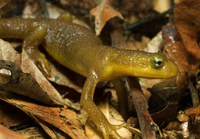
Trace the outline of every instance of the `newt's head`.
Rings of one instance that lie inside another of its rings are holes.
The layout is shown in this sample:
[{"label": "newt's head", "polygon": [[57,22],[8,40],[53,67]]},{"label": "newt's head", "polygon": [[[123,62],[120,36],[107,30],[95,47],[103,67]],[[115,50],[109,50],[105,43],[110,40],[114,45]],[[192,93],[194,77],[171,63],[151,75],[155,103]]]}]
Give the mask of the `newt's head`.
[{"label": "newt's head", "polygon": [[137,73],[135,71],[136,76],[150,78],[170,78],[176,76],[178,73],[178,68],[174,62],[166,57],[164,54],[160,53],[152,53],[150,54],[146,54],[148,55],[144,57],[148,59],[146,59],[142,58],[138,60],[144,64],[142,65],[138,65]]},{"label": "newt's head", "polygon": [[116,74],[124,76],[131,76],[149,78],[170,78],[176,76],[178,72],[178,69],[176,65],[173,61],[169,59],[163,54],[159,52],[160,53],[149,53],[141,51],[125,51],[127,52],[120,53],[116,59],[115,57],[115,71],[119,71],[120,72],[115,72]]},{"label": "newt's head", "polygon": [[170,78],[176,76],[178,72],[178,68],[174,62],[166,57],[164,54],[160,53],[156,53],[151,55],[149,61],[148,61],[150,66],[148,66],[148,68],[143,72],[147,72],[146,75],[147,76],[149,76],[149,78]]}]

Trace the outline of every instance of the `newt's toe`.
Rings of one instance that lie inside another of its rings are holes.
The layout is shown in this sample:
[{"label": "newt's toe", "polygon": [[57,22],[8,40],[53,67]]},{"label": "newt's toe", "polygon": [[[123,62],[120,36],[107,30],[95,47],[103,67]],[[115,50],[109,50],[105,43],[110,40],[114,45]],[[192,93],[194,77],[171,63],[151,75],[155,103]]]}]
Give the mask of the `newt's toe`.
[{"label": "newt's toe", "polygon": [[51,71],[48,61],[43,53],[39,53],[39,57],[38,55],[36,59],[34,59],[34,61],[38,67],[42,70],[43,73],[50,77],[51,75]]}]

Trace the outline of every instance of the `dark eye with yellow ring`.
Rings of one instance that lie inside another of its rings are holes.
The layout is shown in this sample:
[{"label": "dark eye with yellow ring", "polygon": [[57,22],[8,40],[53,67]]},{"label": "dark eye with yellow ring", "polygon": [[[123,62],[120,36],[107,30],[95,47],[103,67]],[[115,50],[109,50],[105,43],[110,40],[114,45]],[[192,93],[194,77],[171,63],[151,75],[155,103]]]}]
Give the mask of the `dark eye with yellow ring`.
[{"label": "dark eye with yellow ring", "polygon": [[155,68],[159,68],[162,67],[164,60],[162,56],[158,55],[153,55],[155,56],[152,56],[150,61],[152,66]]}]

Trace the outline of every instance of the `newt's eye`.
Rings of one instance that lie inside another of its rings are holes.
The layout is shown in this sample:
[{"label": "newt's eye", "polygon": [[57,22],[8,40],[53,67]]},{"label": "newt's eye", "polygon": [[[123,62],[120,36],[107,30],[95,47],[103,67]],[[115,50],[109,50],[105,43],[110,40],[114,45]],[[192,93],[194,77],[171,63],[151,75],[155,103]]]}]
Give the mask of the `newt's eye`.
[{"label": "newt's eye", "polygon": [[154,68],[158,68],[162,67],[163,63],[164,60],[162,56],[158,55],[154,55],[153,57],[152,55],[150,62],[151,60],[151,64]]}]

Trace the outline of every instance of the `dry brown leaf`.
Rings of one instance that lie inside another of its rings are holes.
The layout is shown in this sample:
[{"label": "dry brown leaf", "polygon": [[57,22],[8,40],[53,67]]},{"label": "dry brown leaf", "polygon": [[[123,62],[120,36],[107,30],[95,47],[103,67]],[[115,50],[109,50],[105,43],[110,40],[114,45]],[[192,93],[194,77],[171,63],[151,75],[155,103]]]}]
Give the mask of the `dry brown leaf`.
[{"label": "dry brown leaf", "polygon": [[0,126],[0,138],[3,139],[12,139],[10,138],[15,139],[25,139],[25,138],[16,133],[11,130],[7,129],[9,128],[3,127],[1,124]]},{"label": "dry brown leaf", "polygon": [[191,74],[195,75],[196,71],[200,64],[200,56],[199,52],[200,50],[199,43],[199,39],[200,23],[199,25],[200,19],[200,8],[199,10],[200,5],[200,1],[198,0],[181,0],[181,1],[174,10],[174,18],[177,29],[180,34],[182,40],[183,45],[186,49],[190,55],[189,57],[191,69]]},{"label": "dry brown leaf", "polygon": [[[75,139],[76,138],[86,138],[86,137],[82,128],[82,126],[79,121],[77,117],[75,112],[72,111],[65,108],[57,107],[49,107],[36,104],[32,102],[22,100],[21,97],[19,97],[12,93],[0,92],[0,99],[20,109],[30,116],[32,118],[36,120],[40,125],[40,121],[47,123],[52,126],[54,126],[60,130],[67,134],[71,137]],[[47,130],[46,128],[46,130],[44,129],[46,132]]]},{"label": "dry brown leaf", "polygon": [[[29,138],[30,139],[30,138],[45,139],[50,137],[39,127],[30,127],[20,130],[14,131],[19,134],[25,138],[28,139]],[[61,139],[60,137],[59,139]]]},{"label": "dry brown leaf", "polygon": [[180,122],[188,122],[189,118],[187,114],[186,116],[186,113],[183,111],[179,111],[177,118]]},{"label": "dry brown leaf", "polygon": [[174,61],[178,67],[179,71],[177,78],[177,85],[178,89],[179,97],[181,96],[183,91],[187,85],[189,81],[189,77],[192,75],[188,72],[191,72],[191,68],[189,62],[189,56],[188,52],[183,45],[183,44],[181,41],[180,35],[178,31],[177,31],[175,26],[165,26],[167,27],[163,28],[163,38],[165,39],[166,43],[165,47],[164,48],[164,52],[166,52]]},{"label": "dry brown leaf", "polygon": [[130,50],[137,50],[144,51],[146,49],[147,45],[150,41],[150,39],[148,37],[144,36],[141,37],[141,41],[137,41],[134,37],[133,35],[131,36],[130,37],[127,41],[127,48]]},{"label": "dry brown leaf", "polygon": [[[29,96],[34,99],[43,103],[49,104],[53,102],[55,104],[61,104],[59,103],[64,101],[60,95],[48,81],[37,67],[29,58],[27,54],[25,53],[22,54],[22,65],[21,62],[20,55],[14,50],[10,44],[2,40],[0,40],[0,52],[1,50],[0,56],[1,60],[4,60],[13,62],[13,64],[10,63],[12,66],[12,68],[8,66],[7,69],[10,69],[7,71],[11,71],[14,73],[11,73],[11,81],[5,84],[1,84],[1,88],[2,86],[6,91],[6,85],[10,86],[9,90],[19,94]],[[1,68],[5,68],[7,64],[9,65],[9,62],[6,62],[2,63],[1,61],[1,66],[4,66]],[[15,76],[17,80],[18,84],[16,85],[11,82],[15,80]],[[31,78],[34,76],[37,81],[35,84],[35,80]],[[32,77],[27,74],[25,74],[25,73],[29,73],[33,76]],[[21,87],[18,90],[14,87]],[[22,71],[21,73],[20,68],[16,66],[20,66]],[[41,86],[43,90],[39,91]],[[19,81],[18,80],[22,79],[24,80]],[[40,86],[37,85],[38,82]],[[34,86],[30,87],[28,87],[32,85]],[[16,65],[14,63],[18,64]]]},{"label": "dry brown leaf", "polygon": [[179,130],[180,131],[181,130],[180,125],[181,124],[177,121],[173,121],[175,122],[170,122],[165,128],[165,130]]},{"label": "dry brown leaf", "polygon": [[200,21],[200,11],[199,7],[200,5],[200,1],[186,0],[181,0],[181,1],[177,6],[174,11],[174,18],[176,27],[174,26],[168,27],[164,29],[165,31],[163,35],[167,43],[165,49],[165,50],[176,63],[179,69],[179,74],[177,80],[177,85],[179,89],[179,93],[181,93],[188,84],[189,81],[191,77],[195,76],[195,75],[200,64],[200,53],[199,55],[200,48],[198,43],[200,27],[199,23]]},{"label": "dry brown leaf", "polygon": [[151,40],[148,44],[146,50],[144,51],[151,52],[157,52],[162,49],[163,45],[164,45],[164,41],[162,37],[162,32],[160,31],[161,32],[157,33],[157,35],[152,39]]},{"label": "dry brown leaf", "polygon": [[200,134],[200,126],[199,122],[200,116],[200,104],[198,107],[194,108],[187,109],[184,111],[180,111],[178,116],[177,117],[180,122],[182,122],[181,126],[182,128],[182,133],[185,139],[186,138],[196,138],[198,139]]},{"label": "dry brown leaf", "polygon": [[160,126],[164,125],[165,124],[169,122],[167,121],[170,121],[176,117],[178,108],[178,104],[175,102],[176,103],[170,102],[163,108],[163,109],[157,112],[152,114],[152,117],[156,123]]},{"label": "dry brown leaf", "polygon": [[103,28],[107,21],[108,21],[112,18],[116,17],[116,16],[123,20],[123,17],[121,13],[117,11],[110,5],[104,0],[98,5],[98,6],[94,8],[90,11],[90,15],[95,16],[95,30],[97,37],[100,34]]},{"label": "dry brown leaf", "polygon": [[[150,109],[155,111],[155,109],[159,110],[164,107],[166,107],[166,105],[170,105],[167,103],[170,103],[172,101],[175,103],[179,102],[177,100],[177,93],[176,78],[173,78],[169,79],[163,79],[165,80],[159,79],[162,81],[158,82],[151,87],[147,89],[151,92],[151,98],[150,96],[149,104],[150,108],[154,108],[152,109]],[[175,108],[175,105],[174,106]]]},{"label": "dry brown leaf", "polygon": [[189,85],[190,91],[191,89],[192,101],[194,106],[197,106],[199,103],[198,95],[196,90],[193,86],[190,81],[191,78],[195,76],[198,68],[200,64],[200,57],[199,50],[200,52],[199,41],[199,37],[200,25],[199,26],[200,19],[200,1],[186,0],[181,0],[181,1],[174,10],[174,16],[175,26],[165,27],[163,36],[167,43],[165,49],[165,50],[176,63],[179,69],[179,74],[177,80],[178,91],[179,95],[179,100],[182,95],[184,91],[185,88]]},{"label": "dry brown leaf", "polygon": [[[12,127],[12,128],[21,124],[21,125],[25,124],[24,125],[28,123],[29,124],[31,125],[32,123],[29,121],[33,120],[21,111],[17,109],[13,106],[7,103],[0,100],[0,121],[1,125],[2,125],[8,128]],[[23,116],[23,120],[22,118]]]},{"label": "dry brown leaf", "polygon": [[20,66],[21,60],[21,58],[19,53],[13,49],[14,48],[10,45],[11,44],[7,42],[0,39],[0,59],[2,60],[6,60],[11,61],[19,66]]},{"label": "dry brown leaf", "polygon": [[153,9],[158,12],[161,13],[167,11],[171,6],[171,1],[167,0],[153,0]]}]

